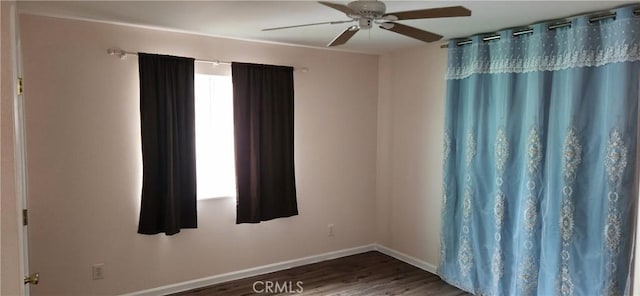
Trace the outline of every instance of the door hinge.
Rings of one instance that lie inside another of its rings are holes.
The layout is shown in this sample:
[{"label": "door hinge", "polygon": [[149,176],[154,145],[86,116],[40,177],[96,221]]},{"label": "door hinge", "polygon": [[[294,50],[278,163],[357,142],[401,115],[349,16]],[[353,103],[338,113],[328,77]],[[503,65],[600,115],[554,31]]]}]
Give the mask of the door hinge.
[{"label": "door hinge", "polygon": [[23,209],[22,212],[22,220],[23,226],[27,226],[28,224],[28,211],[27,209]]},{"label": "door hinge", "polygon": [[23,93],[23,79],[22,77],[18,77],[17,82],[17,93],[18,95],[22,95]]}]

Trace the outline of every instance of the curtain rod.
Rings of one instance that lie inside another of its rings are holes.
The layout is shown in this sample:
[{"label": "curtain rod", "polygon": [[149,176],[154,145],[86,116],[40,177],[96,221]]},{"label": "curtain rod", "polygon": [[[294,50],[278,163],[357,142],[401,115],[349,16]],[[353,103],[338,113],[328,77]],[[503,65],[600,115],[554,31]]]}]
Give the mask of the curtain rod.
[{"label": "curtain rod", "polygon": [[[135,52],[128,51],[115,47],[107,49],[107,54],[118,57],[118,58],[123,59],[128,55],[133,55],[137,56],[138,54]],[[231,65],[231,62],[227,61],[213,60],[197,59],[196,58],[194,62],[211,64],[216,66],[219,65]],[[294,71],[308,72],[309,69],[306,67],[294,67]]]},{"label": "curtain rod", "polygon": [[[593,22],[606,19],[612,18],[616,16],[616,12],[606,12],[602,13],[594,13],[594,16],[589,18],[589,23]],[[560,21],[550,24],[548,28],[550,30],[563,27],[570,26],[572,22],[571,20],[563,20],[565,21]],[[525,34],[533,33],[533,28],[527,27],[520,30],[513,32],[513,37]],[[499,33],[495,33],[485,37],[481,39],[484,41],[488,41],[500,39],[501,37]],[[456,46],[459,46],[467,44],[471,44],[473,41],[469,39],[456,42]],[[640,9],[636,9],[632,12],[636,15],[640,15]],[[444,44],[439,47],[442,48],[448,48],[448,44]]]}]

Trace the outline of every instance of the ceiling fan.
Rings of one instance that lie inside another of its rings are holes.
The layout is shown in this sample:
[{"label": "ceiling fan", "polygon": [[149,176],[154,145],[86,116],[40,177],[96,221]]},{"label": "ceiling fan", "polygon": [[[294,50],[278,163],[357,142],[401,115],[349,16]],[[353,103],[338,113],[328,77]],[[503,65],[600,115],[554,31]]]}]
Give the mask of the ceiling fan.
[{"label": "ceiling fan", "polygon": [[407,20],[433,18],[447,17],[470,16],[472,12],[463,6],[456,6],[386,13],[386,7],[383,2],[374,0],[356,0],[345,5],[331,2],[318,1],[318,3],[345,13],[352,20],[323,22],[264,29],[261,31],[268,31],[301,27],[329,24],[339,24],[353,22],[357,22],[357,25],[353,25],[347,28],[326,46],[330,47],[344,44],[360,30],[364,30],[371,29],[372,24],[377,24],[382,29],[397,33],[426,42],[432,42],[442,39],[441,35],[419,29],[395,22],[401,20]]}]

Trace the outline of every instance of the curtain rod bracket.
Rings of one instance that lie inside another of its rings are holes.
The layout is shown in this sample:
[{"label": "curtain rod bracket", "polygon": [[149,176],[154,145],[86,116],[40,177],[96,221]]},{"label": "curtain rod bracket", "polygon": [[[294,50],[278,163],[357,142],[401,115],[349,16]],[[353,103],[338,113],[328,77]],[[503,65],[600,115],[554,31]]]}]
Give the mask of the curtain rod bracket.
[{"label": "curtain rod bracket", "polygon": [[127,52],[119,48],[115,48],[110,48],[106,51],[110,55],[119,57],[120,59],[124,59],[127,54]]}]

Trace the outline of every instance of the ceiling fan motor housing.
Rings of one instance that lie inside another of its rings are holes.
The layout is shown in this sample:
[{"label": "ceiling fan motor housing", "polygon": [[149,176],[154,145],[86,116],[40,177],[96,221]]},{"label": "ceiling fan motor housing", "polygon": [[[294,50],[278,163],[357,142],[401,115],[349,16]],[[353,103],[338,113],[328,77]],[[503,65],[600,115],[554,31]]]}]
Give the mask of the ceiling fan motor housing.
[{"label": "ceiling fan motor housing", "polygon": [[358,13],[357,15],[349,15],[350,17],[358,19],[363,19],[361,18],[370,19],[379,19],[384,15],[386,11],[386,7],[384,3],[379,1],[363,0],[358,0],[349,3],[348,6],[350,8],[354,11]]}]

